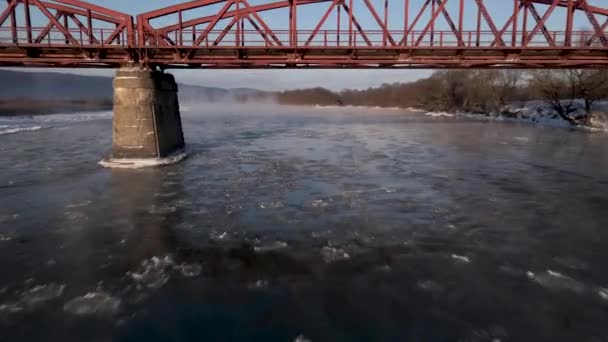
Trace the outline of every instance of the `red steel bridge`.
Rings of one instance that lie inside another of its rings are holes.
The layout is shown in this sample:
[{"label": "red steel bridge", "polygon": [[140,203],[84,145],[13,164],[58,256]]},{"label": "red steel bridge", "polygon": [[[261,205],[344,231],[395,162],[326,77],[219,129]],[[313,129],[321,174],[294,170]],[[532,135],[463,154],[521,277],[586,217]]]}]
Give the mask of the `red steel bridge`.
[{"label": "red steel bridge", "polygon": [[608,0],[199,0],[182,3],[134,16],[78,0],[8,0],[0,2],[0,66],[65,67],[118,67],[128,65],[156,66],[162,68],[488,68],[591,68],[608,67]]}]

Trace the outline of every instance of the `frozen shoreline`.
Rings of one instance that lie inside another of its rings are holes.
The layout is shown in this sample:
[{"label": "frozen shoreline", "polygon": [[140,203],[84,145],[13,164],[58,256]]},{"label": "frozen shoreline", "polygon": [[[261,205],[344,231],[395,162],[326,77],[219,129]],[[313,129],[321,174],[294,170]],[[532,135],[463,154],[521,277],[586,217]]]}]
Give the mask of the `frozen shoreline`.
[{"label": "frozen shoreline", "polygon": [[[599,102],[593,106],[594,115],[590,126],[581,125],[577,126],[573,126],[548,107],[541,101],[529,101],[520,106],[510,105],[503,108],[503,113],[485,113],[457,112],[453,114],[444,112],[428,112],[424,115],[435,117],[449,117],[464,118],[482,121],[493,121],[515,123],[523,123],[545,127],[567,128],[579,131],[602,133],[608,133],[608,102]],[[583,115],[582,109],[579,109],[573,114],[578,115]]]}]

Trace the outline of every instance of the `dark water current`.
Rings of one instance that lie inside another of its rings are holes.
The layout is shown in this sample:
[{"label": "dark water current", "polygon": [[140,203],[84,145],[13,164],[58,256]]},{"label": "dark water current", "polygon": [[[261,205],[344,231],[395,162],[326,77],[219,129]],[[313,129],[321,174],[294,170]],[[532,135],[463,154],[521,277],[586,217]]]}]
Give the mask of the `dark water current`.
[{"label": "dark water current", "polygon": [[391,110],[287,108],[253,105],[228,107],[185,107],[183,117],[190,158],[180,164],[157,169],[109,170],[95,164],[110,151],[112,118],[107,114],[0,119],[0,341],[560,341],[608,341],[608,136],[558,129],[433,117]]}]

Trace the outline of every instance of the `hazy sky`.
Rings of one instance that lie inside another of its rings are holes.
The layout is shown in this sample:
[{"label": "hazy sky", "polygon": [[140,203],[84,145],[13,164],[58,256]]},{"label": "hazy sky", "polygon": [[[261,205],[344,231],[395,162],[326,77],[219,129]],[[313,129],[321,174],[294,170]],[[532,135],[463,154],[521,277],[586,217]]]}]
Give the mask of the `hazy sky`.
[{"label": "hazy sky", "polygon": [[[246,87],[270,90],[321,86],[333,89],[356,88],[364,88],[388,83],[409,81],[429,75],[431,71],[421,70],[187,70],[177,70],[173,72],[181,83],[223,87]],[[178,0],[130,1],[120,0],[93,1],[96,4],[134,15],[183,2]],[[298,29],[312,29],[330,4],[305,5],[298,9]],[[494,19],[501,23],[505,22],[513,11],[513,0],[486,0],[485,2]],[[389,29],[403,29],[404,0],[389,0]],[[282,9],[261,13],[262,18],[273,28],[288,29],[288,11]],[[355,12],[360,23],[367,30],[379,29],[369,11],[364,10],[362,0],[354,0]],[[476,24],[476,8],[472,8],[474,0],[465,0],[468,7],[465,12],[465,29],[474,29]],[[563,30],[563,10],[558,10],[547,23],[548,29]],[[187,12],[183,14],[185,20],[217,11],[220,5],[214,5],[205,10]],[[112,75],[112,70],[64,70],[62,72],[69,72],[102,75]],[[156,20],[153,24],[158,27],[176,22],[176,16]],[[575,27],[580,28],[590,27],[586,19],[581,13],[575,20]],[[456,9],[460,1],[452,0],[446,6],[450,13],[457,13]],[[336,29],[336,16],[330,16],[324,28]],[[382,16],[384,0],[370,0]],[[410,0],[412,11],[421,7],[424,0]],[[446,22],[439,16],[437,30],[448,29]],[[247,0],[252,5],[273,2],[277,0]],[[590,4],[604,7],[606,0],[589,0]],[[536,5],[542,15],[547,7],[542,5]],[[429,18],[422,15],[419,25],[423,25]],[[346,28],[348,20],[343,18],[342,27]],[[6,7],[6,3],[0,3],[0,9]],[[482,29],[489,30],[484,22]],[[416,27],[418,31],[424,27]]]}]

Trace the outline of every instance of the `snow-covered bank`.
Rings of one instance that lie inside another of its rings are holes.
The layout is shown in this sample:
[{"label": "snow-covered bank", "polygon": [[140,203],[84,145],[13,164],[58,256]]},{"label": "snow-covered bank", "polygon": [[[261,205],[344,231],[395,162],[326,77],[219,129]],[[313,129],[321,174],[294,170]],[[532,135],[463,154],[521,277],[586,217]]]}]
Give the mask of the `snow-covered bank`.
[{"label": "snow-covered bank", "polygon": [[[455,113],[456,117],[487,121],[498,121],[520,123],[527,123],[547,127],[559,127],[591,132],[603,132],[608,133],[608,102],[599,102],[593,106],[593,116],[589,125],[572,126],[569,122],[561,118],[554,110],[550,108],[542,101],[531,101],[518,105],[509,105],[505,107],[498,113],[482,113],[460,112]],[[444,112],[428,112],[424,115],[435,117],[448,117],[454,115]],[[577,110],[570,115],[583,117],[585,113],[581,105]]]}]

